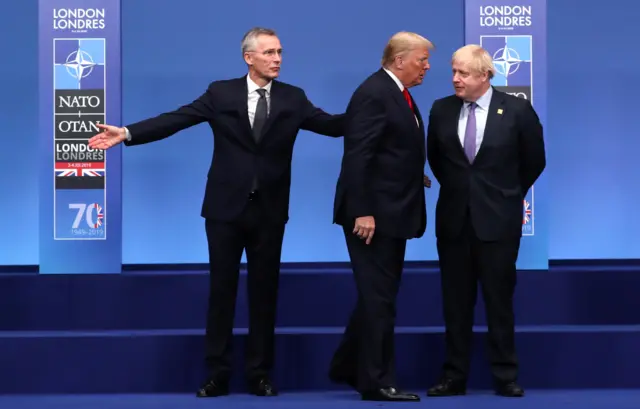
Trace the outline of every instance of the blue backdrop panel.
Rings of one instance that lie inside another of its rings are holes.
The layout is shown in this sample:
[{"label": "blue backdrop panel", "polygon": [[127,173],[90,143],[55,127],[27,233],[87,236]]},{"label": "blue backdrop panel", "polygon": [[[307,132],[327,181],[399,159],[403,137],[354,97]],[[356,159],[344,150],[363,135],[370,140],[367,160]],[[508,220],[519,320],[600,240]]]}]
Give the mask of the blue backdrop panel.
[{"label": "blue backdrop panel", "polygon": [[[137,0],[122,3],[122,93],[124,123],[135,121],[191,101],[213,80],[241,75],[246,69],[239,54],[240,36],[252,25],[268,25],[279,30],[285,51],[282,79],[303,86],[313,102],[331,112],[341,112],[357,84],[378,66],[383,45],[393,32],[405,29],[420,32],[437,45],[425,83],[412,91],[422,111],[429,109],[433,100],[451,93],[450,54],[465,43],[464,0],[439,1],[409,0],[402,4],[413,12],[391,20],[388,3],[381,0],[323,1],[310,11],[305,4],[292,0],[275,0],[270,8],[257,10],[251,1],[221,2],[182,0],[179,7],[159,7],[154,0]],[[547,112],[540,111],[539,79],[534,78],[533,102],[544,119],[548,151],[548,169],[534,189],[535,242],[542,229],[548,230],[550,259],[585,258],[640,258],[640,246],[636,239],[640,218],[634,217],[640,196],[634,165],[640,142],[635,135],[635,93],[629,92],[640,58],[627,50],[634,48],[634,38],[626,32],[635,25],[640,4],[621,0],[610,0],[605,7],[597,0],[583,0],[578,9],[573,2],[547,2],[548,89]],[[38,132],[38,74],[53,77],[52,54],[43,72],[38,61],[38,34],[45,36],[50,48],[54,37],[52,9],[36,30],[39,0],[8,1],[0,15],[0,25],[10,35],[0,36],[0,50],[9,60],[0,66],[0,86],[5,96],[0,115],[3,131],[0,153],[0,265],[38,264],[42,255],[45,261],[55,259],[53,247],[40,249],[39,200],[43,200],[43,218],[53,218],[53,94],[42,99],[49,102],[44,133]],[[199,211],[212,149],[211,133],[206,126],[198,126],[160,143],[123,150],[123,262],[128,263],[206,262],[206,242]],[[294,151],[291,215],[283,250],[283,261],[342,261],[348,259],[340,230],[330,224],[332,200],[342,152],[341,142],[302,132]],[[407,259],[436,259],[432,220],[438,188],[427,191],[429,226],[423,239],[410,241]],[[596,64],[598,75],[591,69],[579,69],[574,62],[583,61],[596,50],[606,50],[605,55],[588,64]],[[109,200],[105,219],[109,241],[114,235],[114,205]],[[70,256],[82,259],[87,269],[101,260],[81,251]],[[108,189],[115,180],[110,173],[117,154],[107,153]],[[45,242],[53,239],[53,224],[43,220]],[[107,93],[107,106],[114,101],[118,88]],[[39,153],[40,141],[48,145],[49,152]],[[533,244],[532,237],[523,238],[523,247]],[[41,192],[40,179],[52,186]],[[108,107],[107,118],[118,113]],[[118,45],[107,42],[107,52]],[[534,43],[534,70],[538,67]],[[118,74],[109,69],[106,76]]]},{"label": "blue backdrop panel", "polygon": [[[546,123],[546,72],[547,68],[546,55],[546,0],[505,0],[497,1],[475,0],[465,0],[465,44],[479,44],[492,55],[496,74],[492,80],[492,84],[496,89],[531,101],[544,127]],[[526,269],[548,269],[548,215],[545,208],[548,196],[544,183],[545,171],[531,189],[523,200],[522,239],[517,268]]]},{"label": "blue backdrop panel", "polygon": [[[141,7],[138,2],[123,2],[123,119],[125,124],[175,108],[198,97],[211,81],[244,75],[247,69],[240,52],[240,42],[243,35],[251,26],[264,25],[277,29],[284,51],[280,80],[303,87],[312,103],[332,113],[343,113],[354,90],[366,77],[379,68],[384,46],[394,32],[405,30],[418,32],[433,41],[437,47],[431,59],[432,67],[423,84],[411,90],[422,112],[428,112],[434,99],[452,92],[449,61],[452,51],[463,42],[462,28],[451,24],[460,20],[462,10],[458,2],[439,2],[435,9],[433,3],[415,0],[404,3],[411,12],[398,19],[389,19],[389,3],[383,0],[355,1],[326,0],[309,10],[307,3],[291,0],[278,0],[270,7],[254,13],[250,2],[205,2],[197,0],[185,0],[178,8]],[[123,263],[158,263],[207,262],[206,238],[200,211],[206,178],[213,150],[211,130],[205,123],[162,141],[123,149],[124,234]],[[293,155],[290,218],[285,235],[282,256],[283,262],[314,262],[349,261],[342,230],[332,223],[332,208],[342,154],[342,141],[302,131],[298,136]],[[428,229],[423,239],[410,241],[407,248],[407,260],[433,260],[437,258],[434,235],[434,212],[438,190],[432,189],[427,192]],[[158,29],[160,21],[172,30]]]},{"label": "blue backdrop panel", "polygon": [[121,147],[106,152],[93,150],[88,147],[88,139],[100,131],[96,123],[117,123],[121,122],[120,27],[120,0],[68,0],[57,2],[42,0],[39,4],[39,46],[40,192],[40,273],[118,273],[121,269]]}]

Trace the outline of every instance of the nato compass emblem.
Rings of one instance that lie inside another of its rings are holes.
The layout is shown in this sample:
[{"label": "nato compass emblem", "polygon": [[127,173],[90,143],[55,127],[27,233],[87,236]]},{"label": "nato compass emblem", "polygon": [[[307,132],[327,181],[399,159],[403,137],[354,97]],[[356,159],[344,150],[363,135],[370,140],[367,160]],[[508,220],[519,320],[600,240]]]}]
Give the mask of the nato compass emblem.
[{"label": "nato compass emblem", "polygon": [[85,51],[79,49],[72,52],[67,58],[65,63],[63,64],[66,68],[68,73],[80,83],[82,79],[88,77],[91,73],[95,65],[92,57]]},{"label": "nato compass emblem", "polygon": [[104,39],[56,39],[54,44],[55,48],[54,53],[55,89],[103,89],[105,80],[104,72],[104,63],[105,53]]},{"label": "nato compass emblem", "polygon": [[497,86],[524,86],[531,87],[532,83],[532,47],[531,36],[497,36],[481,36],[481,46],[487,50],[492,57],[496,74],[492,80],[492,85]]},{"label": "nato compass emblem", "polygon": [[517,51],[515,49],[504,47],[497,50],[493,55],[493,63],[496,70],[497,74],[504,76],[508,81],[509,76],[516,73],[522,61]]}]

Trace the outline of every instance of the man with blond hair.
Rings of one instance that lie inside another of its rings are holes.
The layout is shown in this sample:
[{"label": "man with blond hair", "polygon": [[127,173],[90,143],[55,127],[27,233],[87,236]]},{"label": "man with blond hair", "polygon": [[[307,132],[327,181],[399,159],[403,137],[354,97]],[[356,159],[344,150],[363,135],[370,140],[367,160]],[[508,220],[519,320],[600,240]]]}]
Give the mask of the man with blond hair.
[{"label": "man with blond hair", "polygon": [[516,281],[516,266],[522,230],[522,209],[524,197],[545,168],[545,150],[542,125],[530,102],[493,89],[490,82],[495,72],[491,56],[478,45],[467,45],[454,52],[452,60],[454,95],[435,101],[430,113],[427,135],[427,157],[434,176],[441,186],[436,210],[436,231],[441,277],[444,317],[446,328],[446,357],[440,382],[428,391],[428,396],[449,396],[465,394],[471,353],[472,333],[478,280],[481,284],[488,325],[488,349],[496,394],[519,398],[525,393],[517,383],[518,367],[514,337],[513,297]]},{"label": "man with blond hair", "polygon": [[402,32],[394,35],[384,49],[381,68],[366,79],[355,91],[347,108],[342,167],[337,185],[334,206],[334,222],[342,226],[358,291],[358,301],[345,332],[344,337],[332,360],[329,376],[335,382],[350,384],[359,392],[364,400],[387,401],[420,401],[417,395],[404,393],[396,389],[394,361],[394,337],[396,297],[400,283],[407,239],[422,237],[426,226],[425,199],[423,173],[426,160],[424,124],[419,109],[407,89],[421,84],[429,67],[429,55],[433,45],[426,38],[414,33]]}]

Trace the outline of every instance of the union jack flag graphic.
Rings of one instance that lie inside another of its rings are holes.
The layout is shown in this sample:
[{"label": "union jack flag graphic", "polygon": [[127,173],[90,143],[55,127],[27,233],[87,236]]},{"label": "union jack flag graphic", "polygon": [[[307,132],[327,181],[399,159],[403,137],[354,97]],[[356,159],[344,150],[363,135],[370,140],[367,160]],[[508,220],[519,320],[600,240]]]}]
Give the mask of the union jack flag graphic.
[{"label": "union jack flag graphic", "polygon": [[80,177],[84,176],[93,177],[104,177],[105,175],[104,163],[100,162],[57,162],[55,165],[55,171],[56,177]]},{"label": "union jack flag graphic", "polygon": [[56,169],[56,177],[77,177],[81,176],[98,177],[104,176],[105,172],[103,168],[102,170],[96,169],[70,169],[60,170]]},{"label": "union jack flag graphic", "polygon": [[93,206],[95,210],[96,217],[96,221],[93,225],[93,228],[97,228],[101,226],[102,226],[103,222],[104,215],[102,211],[102,207],[96,203],[95,203],[90,206]]},{"label": "union jack flag graphic", "polygon": [[527,200],[523,200],[523,220],[522,224],[524,225],[530,222],[532,213],[531,205],[530,204]]}]

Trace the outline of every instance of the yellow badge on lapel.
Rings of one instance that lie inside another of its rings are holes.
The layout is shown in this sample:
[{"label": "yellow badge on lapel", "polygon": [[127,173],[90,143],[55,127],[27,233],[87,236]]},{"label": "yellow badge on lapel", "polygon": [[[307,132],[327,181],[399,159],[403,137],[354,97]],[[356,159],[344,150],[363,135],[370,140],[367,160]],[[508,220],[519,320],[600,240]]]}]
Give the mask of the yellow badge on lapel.
[{"label": "yellow badge on lapel", "polygon": [[503,112],[503,110],[502,109],[498,109],[497,112],[497,114],[501,115]]}]

